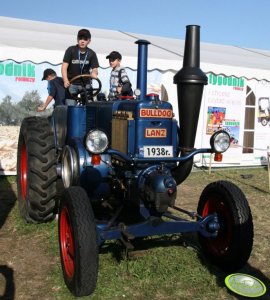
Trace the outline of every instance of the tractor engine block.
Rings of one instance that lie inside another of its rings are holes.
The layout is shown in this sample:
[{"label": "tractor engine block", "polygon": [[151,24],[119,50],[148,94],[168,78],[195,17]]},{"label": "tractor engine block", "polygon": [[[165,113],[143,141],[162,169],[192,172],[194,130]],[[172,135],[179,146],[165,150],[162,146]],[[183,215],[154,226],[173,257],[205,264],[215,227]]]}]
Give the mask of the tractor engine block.
[{"label": "tractor engine block", "polygon": [[171,174],[170,170],[166,168],[160,167],[155,166],[143,171],[139,179],[139,186],[140,196],[145,205],[150,211],[154,212],[163,213],[167,211],[168,207],[174,207],[177,193],[177,186],[175,181]]}]

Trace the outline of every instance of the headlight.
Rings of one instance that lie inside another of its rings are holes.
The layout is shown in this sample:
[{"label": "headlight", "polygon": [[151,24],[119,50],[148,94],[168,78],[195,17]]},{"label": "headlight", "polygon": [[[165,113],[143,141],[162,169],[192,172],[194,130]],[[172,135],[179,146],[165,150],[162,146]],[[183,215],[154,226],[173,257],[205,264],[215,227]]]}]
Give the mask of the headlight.
[{"label": "headlight", "polygon": [[86,137],[86,148],[92,153],[97,154],[101,153],[105,151],[108,145],[108,138],[106,134],[103,131],[99,130],[93,130],[88,133]]},{"label": "headlight", "polygon": [[139,97],[141,94],[141,90],[136,88],[134,91],[134,95],[137,97]]},{"label": "headlight", "polygon": [[222,130],[215,132],[212,136],[210,140],[210,144],[212,148],[214,151],[215,152],[221,153],[226,151],[229,148],[230,144],[230,136],[226,131]]}]

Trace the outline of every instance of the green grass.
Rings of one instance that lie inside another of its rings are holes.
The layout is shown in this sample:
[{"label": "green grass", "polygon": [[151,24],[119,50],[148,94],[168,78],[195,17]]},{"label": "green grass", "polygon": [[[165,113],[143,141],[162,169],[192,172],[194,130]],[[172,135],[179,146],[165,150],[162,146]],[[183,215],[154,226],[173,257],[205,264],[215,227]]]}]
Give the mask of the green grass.
[{"label": "green grass", "polygon": [[[169,242],[165,237],[165,243],[161,240],[157,238],[145,240],[145,246],[150,247],[139,257],[126,259],[124,255],[119,261],[118,253],[124,253],[124,249],[116,243],[107,243],[99,256],[100,262],[100,266],[97,287],[94,294],[90,297],[84,297],[81,299],[169,299],[202,299],[201,295],[207,291],[207,299],[214,299],[221,297],[223,293],[227,294],[225,288],[221,288],[217,282],[223,280],[224,274],[218,279],[215,274],[212,274],[201,260],[200,256],[196,251],[183,247],[182,240],[176,237]],[[59,275],[59,269],[55,267],[53,278],[54,283],[57,287],[57,293],[54,295],[55,299],[75,299],[67,291],[66,287],[63,284],[62,279]]]},{"label": "green grass", "polygon": [[11,185],[9,184],[15,184],[16,182],[16,176],[0,176],[0,186],[2,190],[3,190],[9,186]]},{"label": "green grass", "polygon": [[[192,299],[240,299],[228,292],[224,284],[225,273],[208,264],[198,249],[196,234],[186,235],[174,235],[162,237],[151,237],[135,242],[135,253],[127,258],[124,248],[116,241],[109,241],[101,248],[99,258],[99,273],[97,287],[93,295],[81,299]],[[188,179],[179,187],[179,206],[185,208],[189,206],[196,210],[198,199],[203,189],[208,183],[218,180],[228,180],[237,184],[247,196],[251,207],[254,221],[255,233],[254,246],[249,266],[243,270],[253,273],[257,270],[266,278],[270,277],[270,272],[266,266],[264,270],[265,261],[270,261],[268,238],[269,234],[269,224],[264,222],[268,218],[269,210],[269,201],[268,174],[266,169],[261,168],[249,169],[230,169],[216,170],[209,174],[205,171],[192,172]],[[20,217],[16,205],[10,216],[17,232],[23,235],[37,235],[49,255],[56,257],[57,262],[50,271],[49,277],[48,294],[49,299],[75,299],[65,286],[60,265],[57,235],[57,222],[39,225],[25,224]],[[247,173],[252,177],[245,179],[241,177]],[[9,177],[8,181],[14,182],[14,177]],[[265,282],[269,289],[269,282]]]}]

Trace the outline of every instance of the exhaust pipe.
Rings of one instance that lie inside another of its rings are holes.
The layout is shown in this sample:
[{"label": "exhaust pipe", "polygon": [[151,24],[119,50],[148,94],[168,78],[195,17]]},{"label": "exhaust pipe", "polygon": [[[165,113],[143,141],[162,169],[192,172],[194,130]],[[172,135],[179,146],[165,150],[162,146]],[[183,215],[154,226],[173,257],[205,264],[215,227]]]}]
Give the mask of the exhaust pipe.
[{"label": "exhaust pipe", "polygon": [[[182,69],[178,71],[174,77],[174,83],[177,84],[178,104],[180,131],[179,143],[180,145],[181,156],[190,153],[194,147],[195,140],[200,109],[204,85],[206,85],[208,80],[206,75],[200,68],[200,26],[194,25],[188,25],[186,28],[186,34],[184,56]],[[187,178],[191,171],[193,163],[193,159],[180,163],[172,172],[177,184],[179,184]]]},{"label": "exhaust pipe", "polygon": [[138,45],[138,55],[137,74],[137,87],[141,92],[140,96],[140,100],[144,100],[146,95],[147,89],[147,66],[148,48],[148,44],[150,44],[150,42],[146,40],[139,40],[134,43]]}]

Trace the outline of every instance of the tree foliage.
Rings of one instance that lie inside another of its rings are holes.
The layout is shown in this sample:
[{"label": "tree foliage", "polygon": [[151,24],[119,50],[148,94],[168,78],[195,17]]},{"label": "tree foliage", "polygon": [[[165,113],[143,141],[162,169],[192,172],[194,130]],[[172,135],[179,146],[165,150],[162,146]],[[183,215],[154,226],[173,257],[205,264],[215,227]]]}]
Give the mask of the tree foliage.
[{"label": "tree foliage", "polygon": [[11,97],[8,95],[2,99],[2,103],[0,105],[0,121],[2,125],[7,125],[12,124],[14,125],[15,118],[16,114],[16,110],[13,104],[12,105]]},{"label": "tree foliage", "polygon": [[22,120],[26,117],[30,116],[41,115],[41,114],[37,112],[37,107],[42,104],[41,98],[37,90],[33,90],[31,91],[27,91],[22,98],[22,100],[16,103],[13,102],[11,96],[8,95],[3,98],[0,104],[0,125],[20,125]]},{"label": "tree foliage", "polygon": [[17,103],[17,109],[21,112],[26,116],[31,115],[33,115],[33,112],[37,113],[36,112],[37,107],[42,104],[42,102],[39,94],[37,90],[35,90],[28,92],[29,91],[25,92],[25,93],[21,101]]}]

